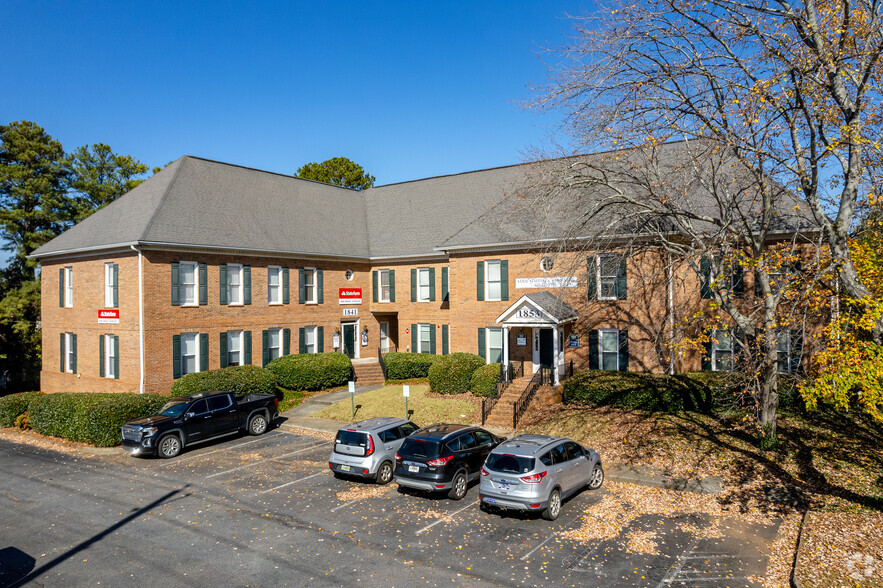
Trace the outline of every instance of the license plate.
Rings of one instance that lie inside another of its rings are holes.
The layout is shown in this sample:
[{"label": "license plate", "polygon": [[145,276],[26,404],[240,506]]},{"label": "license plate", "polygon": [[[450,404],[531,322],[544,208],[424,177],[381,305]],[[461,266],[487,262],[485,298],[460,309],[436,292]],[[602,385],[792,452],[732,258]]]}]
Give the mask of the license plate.
[{"label": "license plate", "polygon": [[341,470],[339,471],[350,471],[350,466],[346,465],[341,465],[339,469]]},{"label": "license plate", "polygon": [[494,499],[490,498],[485,498],[485,502],[492,504],[496,504],[498,502]]},{"label": "license plate", "polygon": [[506,491],[510,490],[510,485],[506,483],[498,483],[499,488]]},{"label": "license plate", "polygon": [[413,473],[419,471],[419,467],[417,466],[409,466],[408,471]]}]

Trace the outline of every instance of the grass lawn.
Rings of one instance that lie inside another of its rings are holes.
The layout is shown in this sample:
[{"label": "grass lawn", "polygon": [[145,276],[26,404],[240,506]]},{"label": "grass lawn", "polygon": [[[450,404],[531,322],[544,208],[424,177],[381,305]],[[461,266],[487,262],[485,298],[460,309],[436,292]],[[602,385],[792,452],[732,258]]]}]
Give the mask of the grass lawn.
[{"label": "grass lawn", "polygon": [[[466,423],[471,422],[476,406],[471,397],[459,396],[444,396],[428,395],[429,385],[411,385],[407,408],[414,411],[411,420],[421,426],[439,422]],[[348,399],[327,407],[311,416],[315,417],[348,422],[383,416],[405,417],[405,402],[401,385],[389,385],[377,390],[355,397],[355,404],[362,407],[357,409],[355,419],[352,418],[351,401]]]}]

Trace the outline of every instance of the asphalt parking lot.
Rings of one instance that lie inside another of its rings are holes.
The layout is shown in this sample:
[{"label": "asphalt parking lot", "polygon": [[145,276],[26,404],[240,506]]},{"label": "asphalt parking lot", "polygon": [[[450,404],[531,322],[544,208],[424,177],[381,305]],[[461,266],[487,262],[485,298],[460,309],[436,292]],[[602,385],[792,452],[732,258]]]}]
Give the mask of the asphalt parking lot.
[{"label": "asphalt parking lot", "polygon": [[[606,494],[604,489],[583,492],[564,504],[561,517],[552,523],[537,517],[488,513],[480,510],[474,485],[462,502],[398,491],[395,483],[386,486],[336,479],[326,467],[331,442],[278,429],[259,437],[242,436],[190,450],[173,460],[131,458],[121,452],[93,457],[75,457],[0,440],[0,524],[5,531],[0,542],[0,585],[120,584],[123,580],[149,586],[202,585],[418,585],[753,586],[752,576],[763,574],[766,564],[765,550],[776,530],[729,521],[723,537],[709,538],[683,530],[685,518],[696,529],[711,524],[707,516],[641,515],[610,540],[588,541],[565,538]],[[633,553],[626,548],[626,535],[637,528],[652,529],[661,540],[656,554]]]}]

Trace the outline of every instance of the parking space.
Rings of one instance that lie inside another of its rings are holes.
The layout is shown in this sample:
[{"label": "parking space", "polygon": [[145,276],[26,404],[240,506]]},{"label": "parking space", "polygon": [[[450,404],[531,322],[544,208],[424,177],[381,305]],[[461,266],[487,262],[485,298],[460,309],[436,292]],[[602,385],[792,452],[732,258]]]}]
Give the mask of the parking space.
[{"label": "parking space", "polygon": [[[623,586],[715,585],[750,586],[766,565],[766,549],[775,536],[775,528],[754,527],[734,521],[715,527],[726,531],[718,536],[702,532],[712,523],[707,516],[658,515],[639,516],[604,540],[577,537],[574,532],[583,524],[583,519],[608,494],[605,488],[580,493],[565,503],[560,518],[552,523],[534,515],[482,511],[478,503],[478,484],[473,484],[461,502],[409,491],[401,493],[395,483],[382,487],[368,481],[336,478],[326,466],[332,443],[318,438],[275,430],[261,437],[240,437],[189,450],[174,460],[126,459],[128,466],[188,480],[191,484],[235,497],[239,504],[247,503],[253,511],[270,513],[336,535],[348,536],[361,547],[404,561],[452,571],[494,583],[510,585],[542,585],[552,583]],[[635,537],[652,536],[653,549],[635,548]]]}]

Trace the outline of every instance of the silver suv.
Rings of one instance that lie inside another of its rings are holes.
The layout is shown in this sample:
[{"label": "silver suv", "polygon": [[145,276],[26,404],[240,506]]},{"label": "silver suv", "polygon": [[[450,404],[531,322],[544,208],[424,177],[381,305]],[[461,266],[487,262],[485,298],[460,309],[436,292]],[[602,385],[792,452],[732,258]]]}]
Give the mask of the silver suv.
[{"label": "silver suv", "polygon": [[567,438],[526,434],[517,436],[501,444],[490,453],[481,471],[479,496],[482,506],[499,509],[511,509],[529,512],[541,511],[546,520],[555,520],[560,514],[562,501],[575,494],[584,488],[597,489],[603,484],[604,474],[599,454],[591,449],[587,449]]},{"label": "silver suv", "polygon": [[380,417],[364,420],[341,428],[337,433],[328,465],[336,477],[351,475],[366,478],[374,478],[378,484],[387,484],[392,480],[396,453],[406,437],[420,428],[408,420],[390,417]]}]

